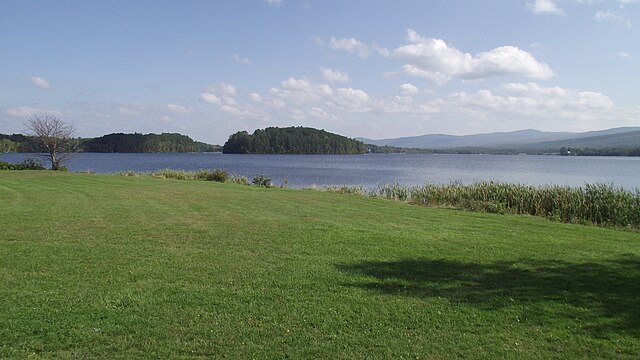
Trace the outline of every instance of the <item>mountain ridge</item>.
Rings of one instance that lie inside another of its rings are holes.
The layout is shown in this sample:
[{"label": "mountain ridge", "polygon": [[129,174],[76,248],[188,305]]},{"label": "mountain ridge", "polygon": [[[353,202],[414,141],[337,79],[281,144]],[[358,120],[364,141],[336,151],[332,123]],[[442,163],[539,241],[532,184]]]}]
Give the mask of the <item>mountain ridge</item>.
[{"label": "mountain ridge", "polygon": [[[494,148],[506,148],[539,147],[535,144],[540,144],[545,148],[556,146],[609,147],[620,146],[640,146],[640,127],[619,127],[609,129],[584,132],[548,132],[532,129],[527,129],[508,132],[498,132],[464,135],[431,134],[375,140],[361,137],[355,139],[365,143],[380,146],[390,146],[411,148],[444,149],[471,147]],[[595,146],[587,139],[594,139]],[[601,137],[607,137],[605,142]],[[568,145],[561,145],[564,141]]]}]

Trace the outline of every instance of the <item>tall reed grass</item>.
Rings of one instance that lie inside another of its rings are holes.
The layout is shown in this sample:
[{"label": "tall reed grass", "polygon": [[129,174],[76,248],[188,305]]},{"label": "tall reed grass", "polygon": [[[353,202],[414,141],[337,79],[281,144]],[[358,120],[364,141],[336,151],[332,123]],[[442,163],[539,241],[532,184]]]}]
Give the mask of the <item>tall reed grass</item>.
[{"label": "tall reed grass", "polygon": [[480,182],[469,185],[454,182],[447,184],[427,184],[419,186],[412,186],[395,183],[382,184],[375,188],[365,189],[361,187],[327,187],[328,191],[347,193],[379,197],[416,204],[428,206],[461,208],[466,210],[497,213],[525,214],[543,217],[569,223],[594,224],[600,226],[640,229],[640,190],[629,191],[606,184],[588,184],[582,187],[554,186],[556,185],[536,186],[495,182]]}]

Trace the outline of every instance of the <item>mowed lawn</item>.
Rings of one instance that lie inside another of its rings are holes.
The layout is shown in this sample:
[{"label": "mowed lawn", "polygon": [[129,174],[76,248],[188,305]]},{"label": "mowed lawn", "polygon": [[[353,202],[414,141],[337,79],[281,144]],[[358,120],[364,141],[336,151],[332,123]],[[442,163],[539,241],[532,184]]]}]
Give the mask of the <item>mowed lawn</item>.
[{"label": "mowed lawn", "polygon": [[231,184],[48,172],[0,172],[0,358],[307,358],[525,358],[640,358],[640,233],[557,223],[538,218],[474,213],[420,207],[379,199],[306,190],[265,189]]}]

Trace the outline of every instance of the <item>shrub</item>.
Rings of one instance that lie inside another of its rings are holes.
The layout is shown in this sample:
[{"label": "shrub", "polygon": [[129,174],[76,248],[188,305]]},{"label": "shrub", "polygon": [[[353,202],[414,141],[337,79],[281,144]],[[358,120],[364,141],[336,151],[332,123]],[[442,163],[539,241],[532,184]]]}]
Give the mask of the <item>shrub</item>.
[{"label": "shrub", "polygon": [[214,171],[208,170],[200,170],[196,172],[194,176],[196,180],[212,181],[219,182],[227,182],[229,178],[228,174],[225,170],[219,169],[212,170]]},{"label": "shrub", "polygon": [[[226,171],[221,169],[209,170],[188,171],[168,169],[164,169],[156,171],[150,172],[120,171],[112,174],[123,176],[164,178],[168,179],[189,180],[210,181],[228,183],[233,183],[243,185],[249,185],[249,181],[246,176],[236,175],[231,175]],[[267,187],[271,186],[270,179],[266,178],[269,185]]]},{"label": "shrub", "polygon": [[249,185],[249,181],[247,177],[239,175],[231,175],[228,180],[229,183],[233,183],[243,185]]},{"label": "shrub", "polygon": [[257,175],[252,179],[252,183],[257,186],[264,187],[268,188],[271,187],[271,179],[261,174],[262,175]]},{"label": "shrub", "polygon": [[14,164],[0,161],[0,170],[46,170],[42,163],[36,160],[28,158],[21,162],[22,163]]},{"label": "shrub", "polygon": [[20,163],[17,165],[21,166],[23,170],[45,170],[45,168],[41,161],[31,158],[27,158]]}]

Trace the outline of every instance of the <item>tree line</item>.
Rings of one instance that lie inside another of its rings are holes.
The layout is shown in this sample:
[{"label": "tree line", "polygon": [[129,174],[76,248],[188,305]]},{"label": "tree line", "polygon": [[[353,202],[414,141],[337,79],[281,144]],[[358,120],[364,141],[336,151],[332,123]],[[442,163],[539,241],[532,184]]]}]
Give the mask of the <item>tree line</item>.
[{"label": "tree line", "polygon": [[[179,153],[190,152],[219,152],[222,148],[218,145],[212,145],[196,141],[185,135],[175,133],[147,134],[134,133],[134,134],[115,133],[93,138],[77,138],[79,152],[120,153],[162,153],[175,152]],[[0,134],[0,152],[22,152],[31,153],[46,152],[41,142],[34,136],[28,136],[20,134],[11,134],[13,135]]]},{"label": "tree line", "polygon": [[304,127],[290,127],[282,128],[270,127],[263,130],[259,129],[250,134],[244,130],[231,135],[221,151],[226,154],[362,154],[367,152],[367,146],[361,142],[322,130]]}]

